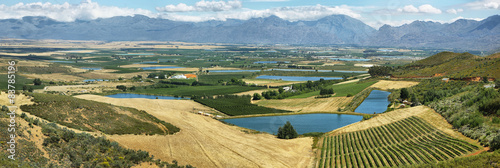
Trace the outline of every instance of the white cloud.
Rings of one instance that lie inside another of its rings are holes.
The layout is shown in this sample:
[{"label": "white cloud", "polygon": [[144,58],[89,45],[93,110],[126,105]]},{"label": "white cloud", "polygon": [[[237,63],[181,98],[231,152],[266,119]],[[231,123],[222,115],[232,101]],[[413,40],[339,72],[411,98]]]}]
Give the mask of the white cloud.
[{"label": "white cloud", "polygon": [[402,12],[411,13],[418,13],[419,11],[420,10],[412,5],[406,5],[408,6],[404,6],[402,9],[398,9],[398,11]]},{"label": "white cloud", "polygon": [[403,7],[404,8],[398,8],[397,10],[398,12],[407,13],[420,13],[437,14],[441,14],[442,12],[441,10],[436,8],[429,4],[425,4],[418,7],[418,8],[412,5],[408,5]]},{"label": "white cloud", "polygon": [[477,10],[484,9],[500,9],[500,0],[479,0],[481,1],[476,1],[465,4],[465,6],[470,8],[473,9]]},{"label": "white cloud", "polygon": [[25,16],[45,16],[54,19],[58,21],[63,21],[68,22],[73,21],[77,19],[82,20],[90,20],[100,18],[108,18],[116,16],[132,16],[138,14],[145,15],[151,17],[156,17],[157,15],[148,10],[140,9],[122,8],[111,6],[101,6],[97,3],[90,0],[86,0],[79,4],[70,4],[66,2],[62,4],[53,4],[48,2],[44,3],[39,2],[26,4],[20,3],[10,6],[0,5],[0,19],[19,19]]},{"label": "white cloud", "polygon": [[208,1],[202,0],[198,2],[196,2],[194,6],[189,6],[183,3],[179,3],[178,5],[168,5],[164,7],[157,7],[156,10],[160,12],[190,12],[194,11],[201,12],[209,12],[226,11],[231,10],[238,9],[242,7],[242,5],[241,1],[237,0],[229,1]]},{"label": "white cloud", "polygon": [[161,17],[165,19],[169,19],[179,21],[188,21],[197,22],[211,20],[221,20],[234,19],[247,20],[252,18],[267,17],[274,15],[286,20],[292,21],[305,20],[316,20],[326,16],[337,14],[341,14],[349,16],[355,18],[361,18],[361,15],[351,10],[349,6],[341,5],[343,6],[329,6],[318,5],[314,6],[307,6],[289,7],[285,7],[266,9],[261,10],[241,9],[237,11],[227,11],[212,13],[207,13],[200,15],[196,16],[188,15],[182,15],[178,13],[164,13]]},{"label": "white cloud", "polygon": [[464,9],[449,9],[445,11],[448,13],[453,14],[457,14],[464,11],[462,10]]},{"label": "white cloud", "polygon": [[250,2],[283,2],[288,1],[290,0],[250,0]]}]

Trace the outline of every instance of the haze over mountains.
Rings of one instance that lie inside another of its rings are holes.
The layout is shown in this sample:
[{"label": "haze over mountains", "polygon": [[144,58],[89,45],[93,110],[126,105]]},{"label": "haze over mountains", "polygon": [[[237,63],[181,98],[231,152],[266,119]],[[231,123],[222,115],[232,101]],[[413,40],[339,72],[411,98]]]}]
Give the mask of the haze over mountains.
[{"label": "haze over mountains", "polygon": [[182,22],[137,15],[131,18],[123,16],[86,21],[78,20],[74,22],[59,22],[46,17],[25,17],[21,19],[10,19],[0,20],[0,38],[48,39],[81,40],[127,41],[146,40],[171,41],[202,42],[237,43],[251,43],[266,44],[270,43],[289,44],[349,44],[367,46],[398,47],[422,47],[448,49],[475,50],[489,51],[500,49],[500,15],[491,16],[481,21],[467,20],[461,19],[451,23],[445,23],[417,21],[397,27],[385,25],[377,30],[358,20],[345,15],[331,15],[315,21],[303,21],[291,22],[275,16],[245,20],[237,20],[196,22]]}]

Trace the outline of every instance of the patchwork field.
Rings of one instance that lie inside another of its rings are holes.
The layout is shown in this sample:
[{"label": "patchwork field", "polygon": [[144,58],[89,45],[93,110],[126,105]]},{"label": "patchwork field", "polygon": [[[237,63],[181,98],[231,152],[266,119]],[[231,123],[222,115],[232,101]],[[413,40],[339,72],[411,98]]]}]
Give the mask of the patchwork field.
[{"label": "patchwork field", "polygon": [[352,100],[352,97],[341,97],[321,98],[317,98],[312,97],[308,98],[293,99],[273,100],[264,100],[256,101],[255,104],[266,107],[279,109],[292,111],[309,112],[337,112],[338,108],[342,108]]},{"label": "patchwork field", "polygon": [[378,82],[371,86],[375,88],[377,88],[384,89],[382,90],[397,89],[406,88],[414,86],[418,84],[419,84],[419,82],[407,81],[393,81],[381,80]]},{"label": "patchwork field", "polygon": [[313,154],[311,150],[312,138],[301,138],[290,140],[277,139],[273,135],[265,134],[249,134],[242,132],[242,128],[226,125],[211,118],[192,113],[193,108],[210,110],[199,104],[189,100],[161,100],[139,99],[117,99],[93,95],[80,95],[76,97],[117,105],[136,108],[140,110],[144,110],[156,117],[172,124],[180,128],[180,132],[173,135],[162,136],[118,135],[106,136],[128,148],[145,150],[157,158],[168,161],[176,159],[181,164],[190,164],[197,167],[310,167],[313,163]]}]

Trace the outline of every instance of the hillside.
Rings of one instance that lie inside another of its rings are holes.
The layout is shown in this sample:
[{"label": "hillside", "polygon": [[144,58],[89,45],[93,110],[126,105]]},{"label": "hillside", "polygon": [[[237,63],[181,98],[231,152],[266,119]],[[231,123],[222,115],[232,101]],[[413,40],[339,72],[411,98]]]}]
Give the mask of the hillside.
[{"label": "hillside", "polygon": [[140,111],[136,109],[111,105],[93,101],[80,99],[68,96],[45,94],[33,94],[35,104],[19,106],[24,111],[50,121],[72,128],[88,131],[98,131],[107,134],[145,134],[149,135],[156,134],[172,134],[178,132],[179,128],[160,120],[144,111]]},{"label": "hillside", "polygon": [[500,57],[498,53],[485,57],[481,57],[467,53],[442,52],[425,59],[409,64],[400,68],[395,69],[395,71],[391,74],[396,77],[444,77],[457,78],[480,77],[486,77],[500,79]]}]

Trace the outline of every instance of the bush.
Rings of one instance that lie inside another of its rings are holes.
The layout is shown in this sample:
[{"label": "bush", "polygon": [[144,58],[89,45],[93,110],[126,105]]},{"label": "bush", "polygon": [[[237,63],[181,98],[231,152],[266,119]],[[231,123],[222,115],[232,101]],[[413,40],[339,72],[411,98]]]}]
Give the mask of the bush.
[{"label": "bush", "polygon": [[298,134],[289,121],[287,121],[283,127],[279,127],[278,132],[278,138],[283,139],[292,139],[298,137]]},{"label": "bush", "polygon": [[261,100],[262,98],[263,97],[259,94],[258,93],[254,93],[253,98],[253,100]]},{"label": "bush", "polygon": [[33,80],[33,84],[38,86],[39,85],[43,84],[42,83],[42,81],[38,78],[37,78]]},{"label": "bush", "polygon": [[122,90],[122,91],[126,91],[127,87],[123,85],[117,85],[116,88]]},{"label": "bush", "polygon": [[500,149],[500,134],[495,137],[493,139],[490,143],[490,150],[492,150],[492,151]]}]

